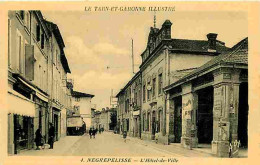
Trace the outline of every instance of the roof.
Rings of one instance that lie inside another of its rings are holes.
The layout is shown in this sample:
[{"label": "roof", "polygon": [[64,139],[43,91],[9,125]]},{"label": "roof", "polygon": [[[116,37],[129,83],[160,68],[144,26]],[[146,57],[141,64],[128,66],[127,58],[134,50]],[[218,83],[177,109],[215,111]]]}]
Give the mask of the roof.
[{"label": "roof", "polygon": [[72,96],[75,97],[89,97],[93,98],[95,95],[84,93],[76,91],[72,91]]},{"label": "roof", "polygon": [[[173,49],[188,51],[204,52],[208,52],[209,46],[209,41],[207,40],[197,40],[179,39],[172,39],[170,43],[168,44],[172,46],[172,50]],[[231,48],[226,47],[224,42],[216,40],[216,52],[224,52],[229,50]]]},{"label": "roof", "polygon": [[115,96],[117,97],[131,84],[140,74],[141,73],[140,70],[132,77],[133,78],[129,81],[128,82],[124,87],[124,88],[120,90],[118,94]]},{"label": "roof", "polygon": [[63,40],[62,36],[59,29],[57,25],[52,22],[46,20],[44,21],[48,24],[49,28],[53,33],[59,46],[61,54],[60,57],[61,62],[63,67],[66,72],[67,73],[71,73],[71,71],[69,67],[68,62],[63,49],[64,49],[65,45],[64,41]]},{"label": "roof", "polygon": [[220,54],[220,55],[215,57],[211,60],[197,69],[192,72],[188,74],[182,78],[174,82],[170,85],[166,87],[165,88],[166,91],[170,89],[174,86],[180,83],[182,83],[186,81],[186,79],[190,78],[197,75],[202,72],[212,67],[217,64],[229,63],[238,64],[243,64],[248,65],[248,38],[245,38],[231,48],[228,52]]},{"label": "roof", "polygon": [[63,51],[62,52],[62,53],[60,57],[61,62],[63,67],[66,72],[67,73],[71,73],[71,70],[70,70],[68,62],[66,57]]},{"label": "roof", "polygon": [[180,79],[186,75],[197,69],[198,68],[187,68],[189,69],[184,69],[180,70],[172,71],[170,74],[172,81],[175,81]]}]

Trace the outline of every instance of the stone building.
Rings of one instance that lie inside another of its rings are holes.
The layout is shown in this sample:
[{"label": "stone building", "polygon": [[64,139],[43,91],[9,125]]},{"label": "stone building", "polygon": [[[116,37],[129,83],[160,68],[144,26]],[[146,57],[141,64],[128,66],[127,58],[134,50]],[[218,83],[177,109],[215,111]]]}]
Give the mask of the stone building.
[{"label": "stone building", "polygon": [[[95,111],[95,113],[93,119],[93,123],[92,121],[93,125],[91,125],[95,128],[100,129],[100,128],[104,128],[104,131],[108,131],[113,130],[115,129],[111,127],[111,122],[112,124],[111,118],[111,114],[114,113],[116,115],[117,112],[115,108],[110,108],[106,107],[108,108],[104,108],[100,111]],[[115,125],[116,127],[116,122]]]},{"label": "stone building", "polygon": [[[21,10],[19,11],[9,11],[8,14],[8,93],[7,97],[8,105],[8,154],[16,154],[25,149],[32,149],[34,146],[34,138],[36,130],[40,129],[45,140],[47,143],[49,124],[51,122],[56,123],[55,127],[57,141],[61,133],[61,126],[60,122],[61,117],[55,117],[52,110],[52,105],[51,101],[53,93],[53,85],[54,78],[52,74],[52,67],[49,65],[52,64],[53,48],[53,39],[62,40],[60,33],[58,37],[53,30],[49,28],[48,23],[43,17],[41,11],[27,11]],[[62,86],[62,80],[66,79],[66,74],[70,72],[66,59],[65,54],[59,52],[57,54],[62,54],[61,57],[57,58],[57,62],[60,63],[60,71],[63,75],[57,78],[61,82],[59,85],[58,83],[59,89],[67,90],[67,87]],[[58,95],[59,99],[59,103],[63,108],[68,107],[67,105],[69,97],[66,93],[62,93],[61,90]],[[59,50],[64,49],[60,47]]]},{"label": "stone building", "polygon": [[230,146],[232,146],[234,156],[238,155],[237,149],[238,151],[237,140],[242,147],[247,147],[248,141],[248,57],[248,38],[246,38],[234,46],[227,52],[221,54],[195,70],[192,72],[183,76],[165,88],[167,95],[166,123],[171,123],[166,125],[166,134],[169,134],[169,142],[180,142],[179,138],[181,135],[181,142],[182,146],[190,148],[197,147],[201,144],[211,144],[212,153],[220,157],[230,157]]},{"label": "stone building", "polygon": [[[161,143],[168,144],[168,131],[167,133],[168,122],[166,116],[166,103],[167,99],[165,93],[163,92],[163,88],[169,85],[181,76],[191,72],[220,54],[229,50],[229,48],[225,46],[224,42],[217,40],[217,34],[211,33],[207,34],[207,40],[172,39],[171,34],[171,29],[172,23],[167,19],[159,30],[159,28],[151,27],[147,43],[147,47],[141,55],[142,59],[142,63],[140,66],[140,71],[142,75],[142,127],[142,139],[156,140]],[[181,129],[175,129],[178,133],[175,138],[175,142],[181,142]],[[180,126],[181,122],[181,115],[178,111],[176,117],[179,118],[175,120]]]},{"label": "stone building", "polygon": [[71,73],[65,54],[64,50],[65,46],[62,36],[59,29],[57,25],[49,21],[45,20],[45,22],[51,34],[49,39],[50,45],[50,54],[48,62],[49,70],[49,79],[48,83],[50,99],[49,102],[49,107],[51,115],[50,120],[53,124],[55,129],[55,137],[57,141],[61,136],[66,136],[66,113],[68,109],[71,109],[71,93],[70,86],[66,83],[68,82],[67,75],[69,73]]},{"label": "stone building", "polygon": [[92,118],[91,111],[92,113],[91,109],[92,103],[91,105],[91,100],[94,96],[95,95],[80,92],[76,91],[72,91],[72,102],[73,110],[75,114],[79,114],[83,119],[84,123],[85,122],[87,130],[91,127],[92,121],[91,123]]},{"label": "stone building", "polygon": [[117,123],[117,127],[119,132],[122,133],[123,131],[127,131],[130,136],[136,137],[140,137],[141,135],[141,117],[140,119],[141,109],[142,96],[141,92],[142,88],[141,77],[141,73],[139,70],[133,77],[126,85],[116,96],[118,98],[117,115],[118,122]]}]

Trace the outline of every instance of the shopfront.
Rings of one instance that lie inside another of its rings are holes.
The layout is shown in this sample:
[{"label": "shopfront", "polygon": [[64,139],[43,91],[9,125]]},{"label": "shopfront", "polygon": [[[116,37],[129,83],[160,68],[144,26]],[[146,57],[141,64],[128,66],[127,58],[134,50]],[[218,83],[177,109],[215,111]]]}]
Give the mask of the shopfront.
[{"label": "shopfront", "polygon": [[35,108],[35,104],[30,100],[26,98],[20,94],[14,91],[10,92],[8,92],[8,107],[9,111],[8,116],[8,153],[11,154],[18,154],[21,150],[28,149],[32,149],[34,146],[34,126]]}]

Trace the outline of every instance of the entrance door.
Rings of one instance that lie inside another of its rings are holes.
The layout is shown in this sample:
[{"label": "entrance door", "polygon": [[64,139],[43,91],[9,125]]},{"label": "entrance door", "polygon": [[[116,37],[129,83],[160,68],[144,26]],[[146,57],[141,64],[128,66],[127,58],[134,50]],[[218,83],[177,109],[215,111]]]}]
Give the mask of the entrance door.
[{"label": "entrance door", "polygon": [[17,154],[18,152],[18,146],[20,133],[21,127],[19,124],[19,122],[18,115],[14,115],[14,154]]},{"label": "entrance door", "polygon": [[182,132],[182,97],[178,97],[174,99],[174,119],[173,124],[174,122],[174,127],[173,131],[175,136],[174,141],[175,143],[179,143],[181,142]]},{"label": "entrance door", "polygon": [[54,122],[55,136],[55,141],[59,140],[58,139],[58,115],[56,114],[54,114]]},{"label": "entrance door", "polygon": [[210,144],[213,138],[213,87],[209,87],[198,91],[198,104],[197,123],[198,132],[197,134],[198,138],[198,142],[201,143]]},{"label": "entrance door", "polygon": [[238,140],[240,140],[241,146],[242,147],[246,147],[247,149],[248,143],[248,83],[241,83],[239,89],[239,101],[238,118]]},{"label": "entrance door", "polygon": [[152,116],[152,140],[156,139],[155,138],[156,126],[156,116],[155,111],[153,111]]},{"label": "entrance door", "polygon": [[182,130],[182,107],[179,105],[175,107],[174,116],[174,132],[175,138],[174,142],[176,143],[180,143],[181,142]]}]

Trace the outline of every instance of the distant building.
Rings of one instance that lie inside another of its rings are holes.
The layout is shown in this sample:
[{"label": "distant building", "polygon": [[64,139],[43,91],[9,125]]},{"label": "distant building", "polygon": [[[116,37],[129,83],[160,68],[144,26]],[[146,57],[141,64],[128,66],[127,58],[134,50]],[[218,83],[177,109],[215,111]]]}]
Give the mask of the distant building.
[{"label": "distant building", "polygon": [[123,131],[127,131],[129,136],[137,137],[141,137],[141,121],[140,117],[141,111],[142,93],[141,95],[142,90],[141,73],[142,72],[137,72],[135,75],[124,87],[116,96],[118,98],[117,115],[117,126],[118,130],[122,135]]},{"label": "distant building", "polygon": [[87,130],[88,129],[91,127],[92,121],[91,123],[92,117],[91,112],[92,112],[91,108],[92,104],[91,105],[91,100],[94,96],[95,95],[80,92],[76,91],[72,91],[72,103],[74,114],[78,114],[82,117],[84,122],[85,122]]},{"label": "distant building", "polygon": [[[103,128],[104,128],[105,131],[114,130],[116,126],[117,123],[116,122],[117,119],[116,118],[117,115],[116,114],[117,112],[115,108],[104,108],[100,111],[95,111],[95,114],[93,122],[92,122],[94,127],[98,129]],[[111,121],[111,115],[113,112],[115,116],[114,127],[111,127],[113,121]]]}]

